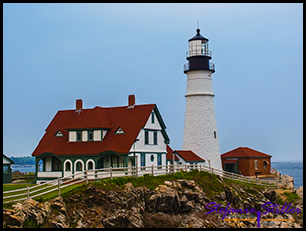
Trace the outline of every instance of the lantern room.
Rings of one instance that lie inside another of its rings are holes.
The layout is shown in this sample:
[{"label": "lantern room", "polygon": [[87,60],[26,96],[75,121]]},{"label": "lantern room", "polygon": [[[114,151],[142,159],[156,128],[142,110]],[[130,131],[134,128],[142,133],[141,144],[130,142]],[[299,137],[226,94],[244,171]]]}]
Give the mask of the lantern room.
[{"label": "lantern room", "polygon": [[209,70],[214,72],[214,64],[210,62],[211,56],[211,52],[208,48],[208,39],[204,37],[200,34],[200,29],[196,29],[197,34],[194,37],[188,40],[189,42],[189,51],[186,52],[186,58],[188,61],[184,66],[184,74],[188,71],[195,70]]}]

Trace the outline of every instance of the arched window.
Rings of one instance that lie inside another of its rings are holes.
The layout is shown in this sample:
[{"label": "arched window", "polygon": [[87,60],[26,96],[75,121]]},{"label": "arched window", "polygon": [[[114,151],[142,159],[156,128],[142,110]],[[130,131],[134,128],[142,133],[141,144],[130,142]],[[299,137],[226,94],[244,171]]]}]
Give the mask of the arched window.
[{"label": "arched window", "polygon": [[93,168],[93,162],[90,161],[90,163],[89,161],[87,166],[89,166],[87,168],[88,170],[92,170]]},{"label": "arched window", "polygon": [[79,160],[76,164],[76,171],[82,171],[82,164]]},{"label": "arched window", "polygon": [[66,162],[65,167],[66,172],[67,171],[71,171],[71,163],[70,162]]}]

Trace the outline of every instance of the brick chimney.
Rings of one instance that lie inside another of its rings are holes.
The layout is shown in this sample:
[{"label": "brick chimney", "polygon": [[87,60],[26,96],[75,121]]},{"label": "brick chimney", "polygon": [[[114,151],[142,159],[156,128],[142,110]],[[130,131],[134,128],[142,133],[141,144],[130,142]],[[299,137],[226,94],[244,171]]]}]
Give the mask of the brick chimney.
[{"label": "brick chimney", "polygon": [[77,99],[76,102],[76,110],[81,110],[82,108],[82,99]]},{"label": "brick chimney", "polygon": [[133,108],[135,105],[135,95],[129,95],[128,98],[128,108]]}]

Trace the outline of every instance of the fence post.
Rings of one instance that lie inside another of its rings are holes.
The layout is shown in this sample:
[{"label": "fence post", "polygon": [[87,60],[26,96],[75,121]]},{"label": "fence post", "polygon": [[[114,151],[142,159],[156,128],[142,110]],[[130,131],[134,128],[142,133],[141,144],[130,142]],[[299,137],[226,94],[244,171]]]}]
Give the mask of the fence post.
[{"label": "fence post", "polygon": [[27,199],[29,199],[29,186],[27,186]]},{"label": "fence post", "polygon": [[58,195],[60,198],[60,177],[58,177]]},{"label": "fence post", "polygon": [[88,170],[86,170],[85,173],[86,181],[86,185],[88,182]]},{"label": "fence post", "polygon": [[201,173],[201,168],[202,164],[200,162],[199,166],[199,170]]},{"label": "fence post", "polygon": [[154,166],[152,164],[151,169],[152,176],[154,176]]},{"label": "fence post", "polygon": [[132,166],[132,177],[136,177],[134,175],[134,166]]},{"label": "fence post", "polygon": [[211,167],[211,172],[213,175],[213,167]]},{"label": "fence post", "polygon": [[138,168],[137,163],[135,167],[136,169],[136,178],[138,178]]},{"label": "fence post", "polygon": [[173,175],[175,172],[175,158],[173,153]]},{"label": "fence post", "polygon": [[110,178],[112,179],[113,178],[112,175],[112,167],[110,166],[109,170],[110,168]]}]

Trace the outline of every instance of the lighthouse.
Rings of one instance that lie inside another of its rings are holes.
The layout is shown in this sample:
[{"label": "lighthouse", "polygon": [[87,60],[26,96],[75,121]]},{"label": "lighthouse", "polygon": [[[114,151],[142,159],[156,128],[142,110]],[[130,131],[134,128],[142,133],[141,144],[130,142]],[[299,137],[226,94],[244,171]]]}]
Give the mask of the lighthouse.
[{"label": "lighthouse", "polygon": [[197,34],[189,40],[189,51],[186,52],[186,56],[187,62],[184,66],[184,73],[187,74],[187,86],[185,116],[183,142],[182,150],[191,150],[205,160],[205,165],[211,167],[222,170],[220,153],[214,106],[214,96],[212,86],[212,75],[215,71],[215,67],[211,61],[211,52],[208,48],[208,39],[204,37],[200,34],[200,29],[196,30]]}]

